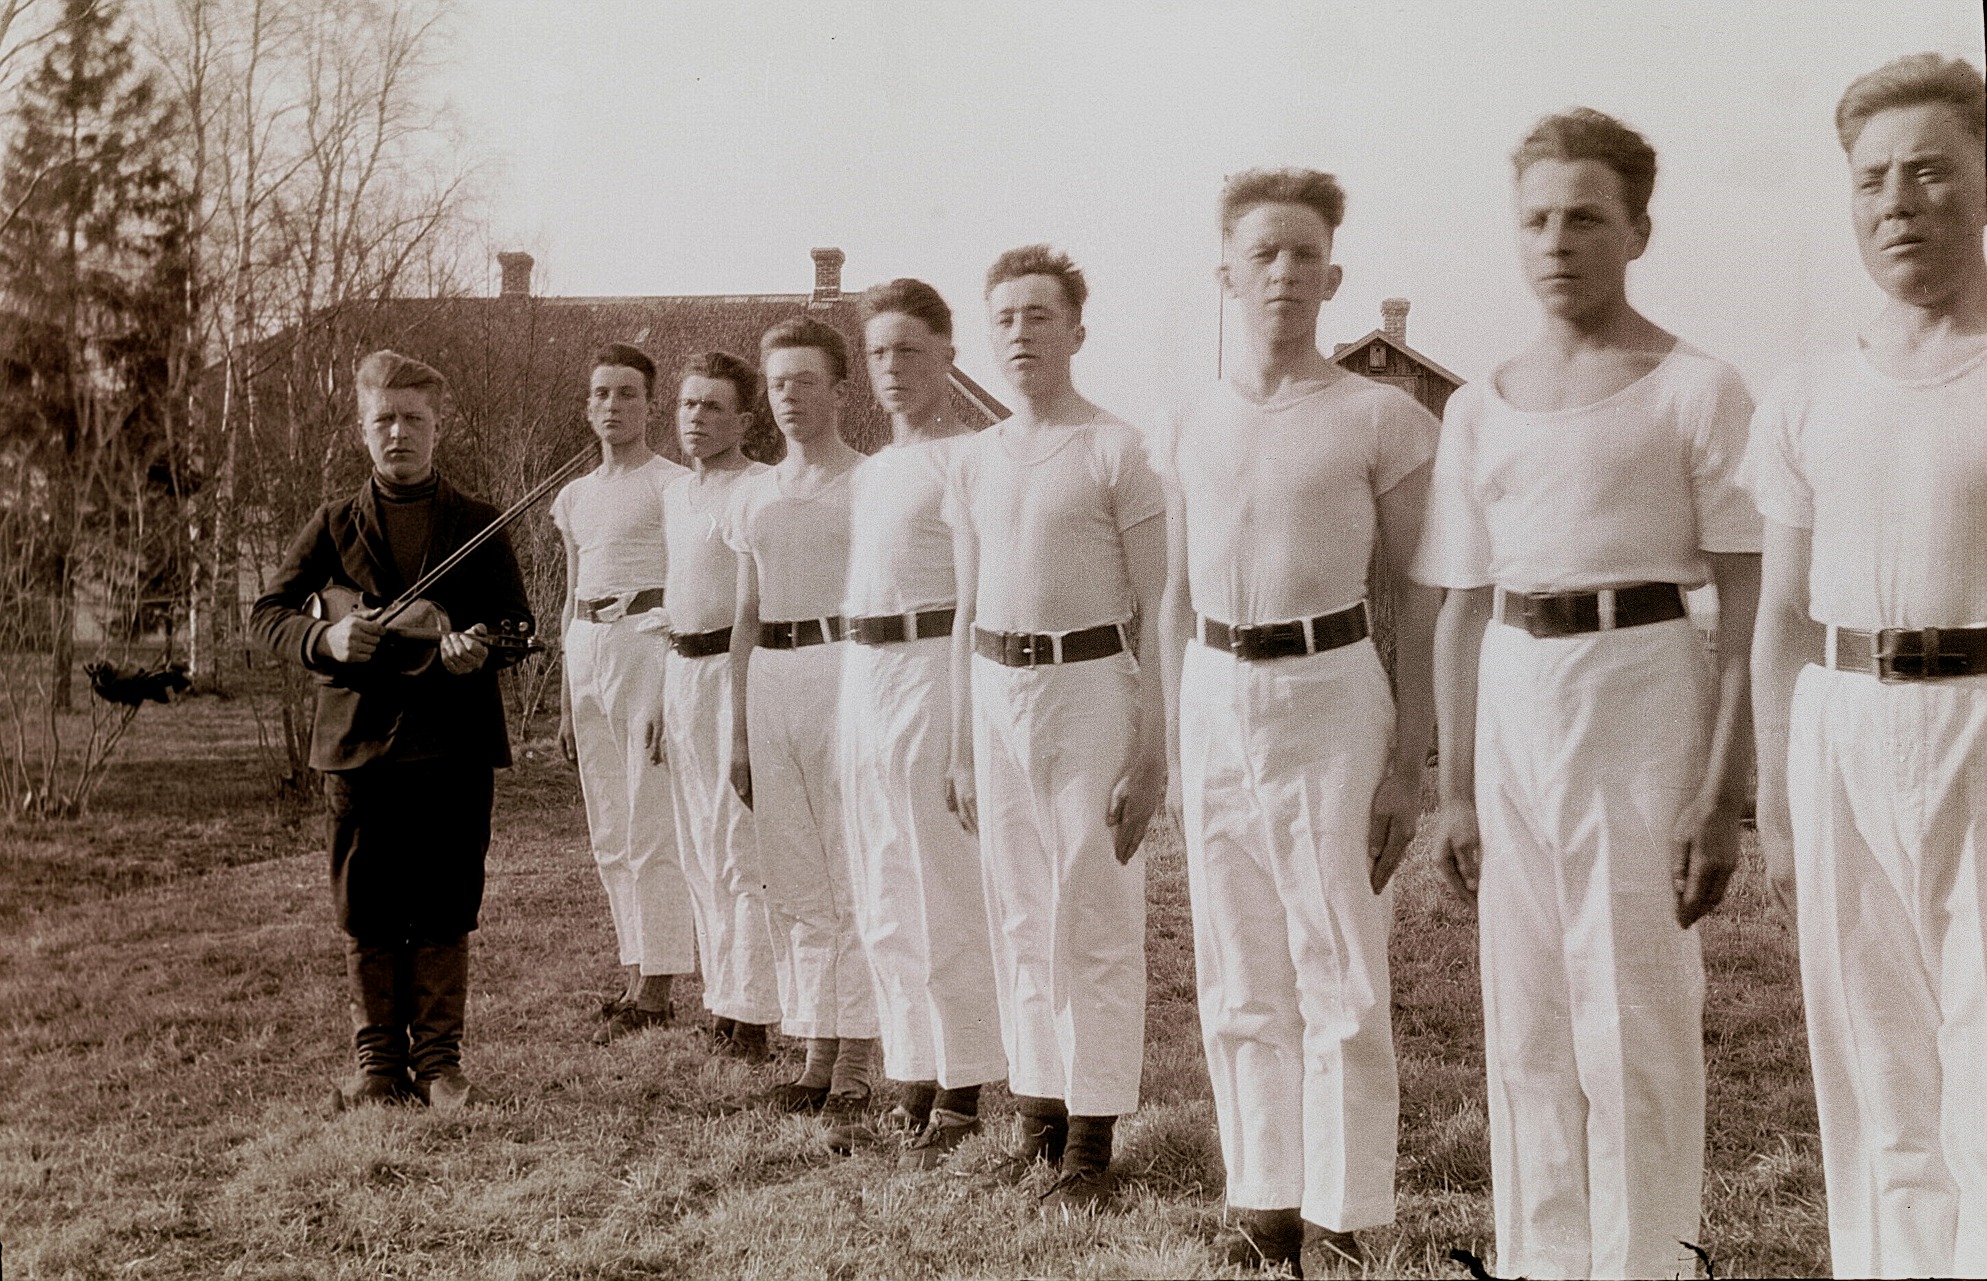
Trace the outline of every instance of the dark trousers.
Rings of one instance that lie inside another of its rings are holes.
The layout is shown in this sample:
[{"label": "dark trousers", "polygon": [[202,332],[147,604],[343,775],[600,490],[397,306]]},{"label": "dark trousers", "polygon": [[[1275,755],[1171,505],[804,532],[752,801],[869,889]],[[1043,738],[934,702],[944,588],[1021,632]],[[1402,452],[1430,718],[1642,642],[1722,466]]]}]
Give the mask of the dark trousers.
[{"label": "dark trousers", "polygon": [[356,770],[325,773],[331,881],[338,925],[347,935],[348,992],[360,1071],[401,1082],[409,1075],[422,1086],[459,1065],[467,1002],[469,935],[476,927],[483,892],[493,797],[493,770],[488,764],[442,758],[417,761],[376,761]]},{"label": "dark trousers", "polygon": [[493,797],[493,769],[487,763],[442,758],[414,761],[379,760],[354,770],[325,773],[331,882],[338,924],[349,936],[367,942],[454,939],[475,930],[483,892]]}]

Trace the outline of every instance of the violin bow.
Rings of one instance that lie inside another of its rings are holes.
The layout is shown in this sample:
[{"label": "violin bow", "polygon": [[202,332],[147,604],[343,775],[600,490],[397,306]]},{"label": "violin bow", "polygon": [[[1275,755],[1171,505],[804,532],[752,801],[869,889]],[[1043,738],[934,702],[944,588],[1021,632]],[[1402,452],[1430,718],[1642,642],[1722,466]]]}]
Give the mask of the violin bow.
[{"label": "violin bow", "polygon": [[388,625],[437,582],[490,539],[514,522],[562,481],[598,455],[599,444],[592,441],[444,559],[429,570],[377,615],[375,620],[382,626]]}]

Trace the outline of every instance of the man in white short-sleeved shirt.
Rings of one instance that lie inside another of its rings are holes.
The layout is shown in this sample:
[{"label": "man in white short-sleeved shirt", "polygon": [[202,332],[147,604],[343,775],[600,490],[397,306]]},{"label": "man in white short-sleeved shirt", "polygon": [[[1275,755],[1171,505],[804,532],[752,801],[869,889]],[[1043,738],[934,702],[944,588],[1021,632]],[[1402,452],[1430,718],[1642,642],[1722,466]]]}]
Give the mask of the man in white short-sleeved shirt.
[{"label": "man in white short-sleeved shirt", "polygon": [[692,471],[672,481],[664,494],[671,632],[656,733],[666,747],[682,866],[695,911],[703,974],[703,1001],[712,1018],[712,1050],[756,1062],[768,1056],[768,1027],[779,1020],[779,954],[774,946],[752,819],[730,783],[731,708],[730,641],[737,596],[737,556],[723,540],[720,525],[736,486],[769,469],[741,452],[760,384],[756,368],[732,354],[716,350],[691,356],[681,369],[676,418],[679,439]]},{"label": "man in white short-sleeved shirt", "polygon": [[[1644,319],[1626,300],[1626,271],[1647,245],[1656,155],[1638,133],[1597,111],[1578,109],[1541,120],[1513,156],[1520,255],[1546,323],[1532,347],[1452,397],[1446,409],[1415,577],[1447,589],[1435,643],[1441,797],[1436,856],[1479,915],[1498,1272],[1535,1277],[1694,1277],[1701,1211],[1704,1143],[1703,974],[1695,921],[1718,904],[1735,863],[1746,772],[1732,741],[1744,701],[1748,642],[1757,592],[1759,520],[1736,477],[1752,403],[1737,372]],[[1710,580],[1720,593],[1716,674],[1686,614],[1682,592]]]},{"label": "man in white short-sleeved shirt", "polygon": [[1754,419],[1750,461],[1766,531],[1764,585],[1754,660],[1761,845],[1778,892],[1796,913],[1836,1276],[1987,1276],[1987,943],[1982,942],[1987,903],[1987,263],[1981,251],[1987,220],[1987,89],[1976,66],[1928,53],[1903,57],[1856,80],[1840,100],[1835,119],[1850,171],[1852,221],[1866,270],[1889,300],[1852,349],[1806,360],[1773,388]]},{"label": "man in white short-sleeved shirt", "polygon": [[634,346],[614,342],[596,353],[590,377],[586,416],[602,447],[601,466],[563,487],[550,508],[565,550],[564,663],[559,736],[563,752],[579,766],[592,852],[607,896],[621,964],[629,970],[627,990],[603,1009],[607,1020],[594,1037],[599,1045],[672,1019],[671,978],[696,968],[692,908],[676,848],[670,778],[653,750],[649,717],[660,695],[668,618],[663,605],[667,555],[663,527],[663,490],[685,469],[652,451],[646,436],[656,367]]},{"label": "man in white short-sleeved shirt", "polygon": [[856,467],[853,478],[851,547],[844,605],[850,643],[844,645],[840,714],[842,797],[856,917],[875,982],[886,1076],[907,1084],[892,1118],[907,1131],[904,1165],[934,1167],[979,1129],[979,1087],[1006,1076],[978,845],[946,809],[952,706],[950,640],[955,612],[953,536],[940,511],[950,458],[973,432],[947,408],[953,357],[951,309],[929,284],[898,278],[863,295],[864,345],[872,389],[892,421],[892,443]]},{"label": "man in white short-sleeved shirt", "polygon": [[1044,1201],[1051,1210],[1078,1211],[1103,1205],[1114,1187],[1110,1164],[1115,1119],[1137,1108],[1144,1023],[1144,866],[1136,851],[1165,787],[1164,713],[1155,634],[1165,571],[1164,496],[1138,431],[1079,396],[1071,381],[1071,363],[1083,340],[1084,277],[1067,257],[1043,245],[1002,254],[987,275],[993,345],[1022,404],[1013,416],[959,446],[944,502],[954,531],[958,597],[954,636],[953,804],[968,828],[980,834],[1009,1084],[1021,1114],[1024,1157],[1061,1165]]},{"label": "man in white short-sleeved shirt", "polygon": [[[1355,1231],[1392,1222],[1399,1108],[1387,949],[1393,898],[1384,891],[1414,831],[1433,722],[1428,656],[1437,594],[1406,577],[1419,535],[1438,422],[1407,394],[1340,369],[1317,349],[1317,316],[1344,274],[1330,257],[1346,198],[1334,177],[1310,169],[1249,170],[1230,178],[1221,199],[1223,289],[1239,306],[1244,348],[1229,378],[1200,392],[1175,421],[1166,446],[1170,551],[1163,648],[1178,725],[1178,767],[1195,935],[1201,1023],[1232,1205],[1243,1213],[1229,1261],[1300,1270],[1306,1220],[1322,1228],[1332,1252],[1360,1261]],[[1386,673],[1369,635],[1367,571],[1377,545],[1395,604],[1401,733]]]},{"label": "man in white short-sleeved shirt", "polygon": [[739,482],[726,514],[726,540],[739,555],[738,598],[730,650],[734,690],[731,770],[736,791],[753,812],[776,944],[787,954],[788,982],[782,996],[784,1032],[808,1041],[803,1075],[772,1090],[767,1102],[783,1110],[853,1116],[869,1106],[878,1026],[872,981],[856,924],[842,819],[836,725],[853,473],[862,456],[841,439],[839,425],[848,390],[847,341],[833,328],[804,314],[777,325],[762,337],[761,360],[770,405],[789,452],[773,469]]}]

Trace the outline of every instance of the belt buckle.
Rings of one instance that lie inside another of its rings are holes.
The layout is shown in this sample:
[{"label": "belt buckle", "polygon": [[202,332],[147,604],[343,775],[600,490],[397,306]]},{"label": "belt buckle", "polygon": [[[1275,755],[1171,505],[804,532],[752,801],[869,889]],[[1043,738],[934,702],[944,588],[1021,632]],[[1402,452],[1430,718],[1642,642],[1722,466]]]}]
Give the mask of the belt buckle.
[{"label": "belt buckle", "polygon": [[1031,633],[1002,633],[1002,658],[1004,665],[1012,667],[1033,666],[1033,637]]},{"label": "belt buckle", "polygon": [[1229,628],[1228,650],[1237,657],[1243,657],[1252,640],[1255,629],[1252,625],[1236,625]]},{"label": "belt buckle", "polygon": [[[1892,684],[1907,683],[1925,679],[1929,669],[1936,669],[1939,642],[1938,629],[1884,628],[1876,633],[1874,663],[1879,682]],[[1904,641],[1910,637],[1917,637],[1920,651],[1916,654],[1904,652]]]},{"label": "belt buckle", "polygon": [[[1877,635],[1875,666],[1879,681],[1885,683],[1902,683],[1969,674],[1972,667],[1967,654],[1942,652],[1941,628],[1927,627],[1918,629],[1899,628],[1883,629]],[[1908,637],[1917,637],[1918,653],[1901,652],[1901,643]]]}]

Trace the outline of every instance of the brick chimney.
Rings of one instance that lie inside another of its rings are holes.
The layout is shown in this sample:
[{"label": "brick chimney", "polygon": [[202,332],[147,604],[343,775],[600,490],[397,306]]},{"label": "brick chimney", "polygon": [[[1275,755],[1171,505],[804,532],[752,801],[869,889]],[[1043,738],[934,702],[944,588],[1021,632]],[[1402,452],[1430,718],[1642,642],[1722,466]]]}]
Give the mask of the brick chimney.
[{"label": "brick chimney", "polygon": [[841,273],[846,257],[843,251],[838,248],[812,248],[811,253],[814,264],[814,282],[810,305],[823,305],[839,301],[842,295],[841,282]]},{"label": "brick chimney", "polygon": [[523,297],[531,296],[531,275],[535,261],[530,254],[520,251],[508,251],[497,254],[501,274],[500,297]]},{"label": "brick chimney", "polygon": [[1409,300],[1402,298],[1388,298],[1381,301],[1382,328],[1386,337],[1400,346],[1406,346],[1406,322],[1410,307]]}]

